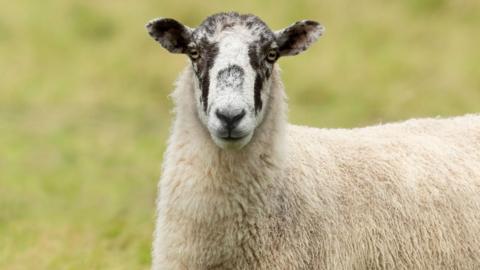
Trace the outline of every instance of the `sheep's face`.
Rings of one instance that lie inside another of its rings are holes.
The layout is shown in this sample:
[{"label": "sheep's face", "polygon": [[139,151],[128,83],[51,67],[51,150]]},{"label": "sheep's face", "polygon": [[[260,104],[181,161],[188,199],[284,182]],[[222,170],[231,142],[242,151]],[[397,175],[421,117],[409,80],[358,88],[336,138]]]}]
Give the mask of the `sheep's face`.
[{"label": "sheep's face", "polygon": [[284,29],[274,32],[270,30],[266,24],[257,17],[252,15],[241,15],[237,13],[220,13],[208,17],[201,25],[194,29],[188,27],[172,19],[161,18],[153,20],[147,24],[148,33],[165,48],[172,53],[182,53],[189,56],[194,73],[194,83],[197,117],[208,130],[214,142],[220,147],[225,149],[229,148],[240,149],[251,141],[255,130],[262,122],[267,111],[271,89],[271,77],[274,66],[280,56],[295,55],[305,50],[323,34],[323,27],[316,22],[306,20],[298,22]]}]

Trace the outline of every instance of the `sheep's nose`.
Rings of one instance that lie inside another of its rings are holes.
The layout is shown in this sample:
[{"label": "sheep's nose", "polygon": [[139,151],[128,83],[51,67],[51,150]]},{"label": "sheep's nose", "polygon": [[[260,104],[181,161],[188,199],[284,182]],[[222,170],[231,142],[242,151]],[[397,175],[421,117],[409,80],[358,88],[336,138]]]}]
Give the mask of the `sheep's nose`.
[{"label": "sheep's nose", "polygon": [[245,115],[247,111],[243,110],[239,112],[240,113],[216,110],[215,114],[222,123],[226,129],[227,128],[230,131],[234,129]]}]

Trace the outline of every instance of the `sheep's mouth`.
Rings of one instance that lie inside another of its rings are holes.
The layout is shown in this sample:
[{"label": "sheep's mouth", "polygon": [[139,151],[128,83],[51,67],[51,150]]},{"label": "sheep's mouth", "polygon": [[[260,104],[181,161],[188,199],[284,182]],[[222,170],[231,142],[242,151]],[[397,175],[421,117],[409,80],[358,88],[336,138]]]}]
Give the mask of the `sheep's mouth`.
[{"label": "sheep's mouth", "polygon": [[221,135],[219,138],[225,141],[232,142],[239,141],[247,137],[249,135],[245,135],[236,137],[229,135],[225,137],[221,137]]},{"label": "sheep's mouth", "polygon": [[231,130],[225,129],[220,130],[222,131],[217,131],[215,135],[220,139],[229,142],[235,142],[244,139],[249,136],[249,132],[244,131],[235,129]]},{"label": "sheep's mouth", "polygon": [[227,149],[240,149],[242,148],[249,143],[251,139],[253,134],[250,131],[250,133],[238,135],[234,134],[229,134],[225,136],[212,135],[212,138],[216,145],[217,144],[220,148]]}]

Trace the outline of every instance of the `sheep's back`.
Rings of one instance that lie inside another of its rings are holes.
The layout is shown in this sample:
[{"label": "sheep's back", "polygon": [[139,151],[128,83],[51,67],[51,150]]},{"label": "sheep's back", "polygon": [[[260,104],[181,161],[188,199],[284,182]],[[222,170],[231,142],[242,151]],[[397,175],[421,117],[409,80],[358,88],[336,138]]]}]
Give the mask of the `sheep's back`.
[{"label": "sheep's back", "polygon": [[311,247],[311,267],[374,269],[476,269],[480,268],[480,115],[446,119],[417,119],[404,122],[354,129],[318,129],[291,125],[288,129],[286,180],[295,200],[299,210],[298,226],[304,226],[311,234],[307,238]]}]

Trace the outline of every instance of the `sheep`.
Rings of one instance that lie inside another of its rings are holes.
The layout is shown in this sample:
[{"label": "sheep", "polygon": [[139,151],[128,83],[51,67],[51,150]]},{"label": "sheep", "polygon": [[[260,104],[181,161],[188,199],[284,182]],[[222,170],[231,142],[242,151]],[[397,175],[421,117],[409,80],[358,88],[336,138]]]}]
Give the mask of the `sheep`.
[{"label": "sheep", "polygon": [[321,129],[287,124],[286,98],[277,63],[279,57],[297,54],[305,50],[323,34],[324,28],[316,22],[306,19],[274,33],[258,17],[230,12],[212,15],[194,30],[174,20],[162,18],[151,21],[146,25],[150,35],[169,51],[189,55],[190,62],[178,79],[172,96],[175,106],[175,117],[164,159],[157,204],[157,217],[152,254],[154,270],[169,269],[480,269],[480,115],[471,115],[442,119],[417,119],[356,129]]}]

